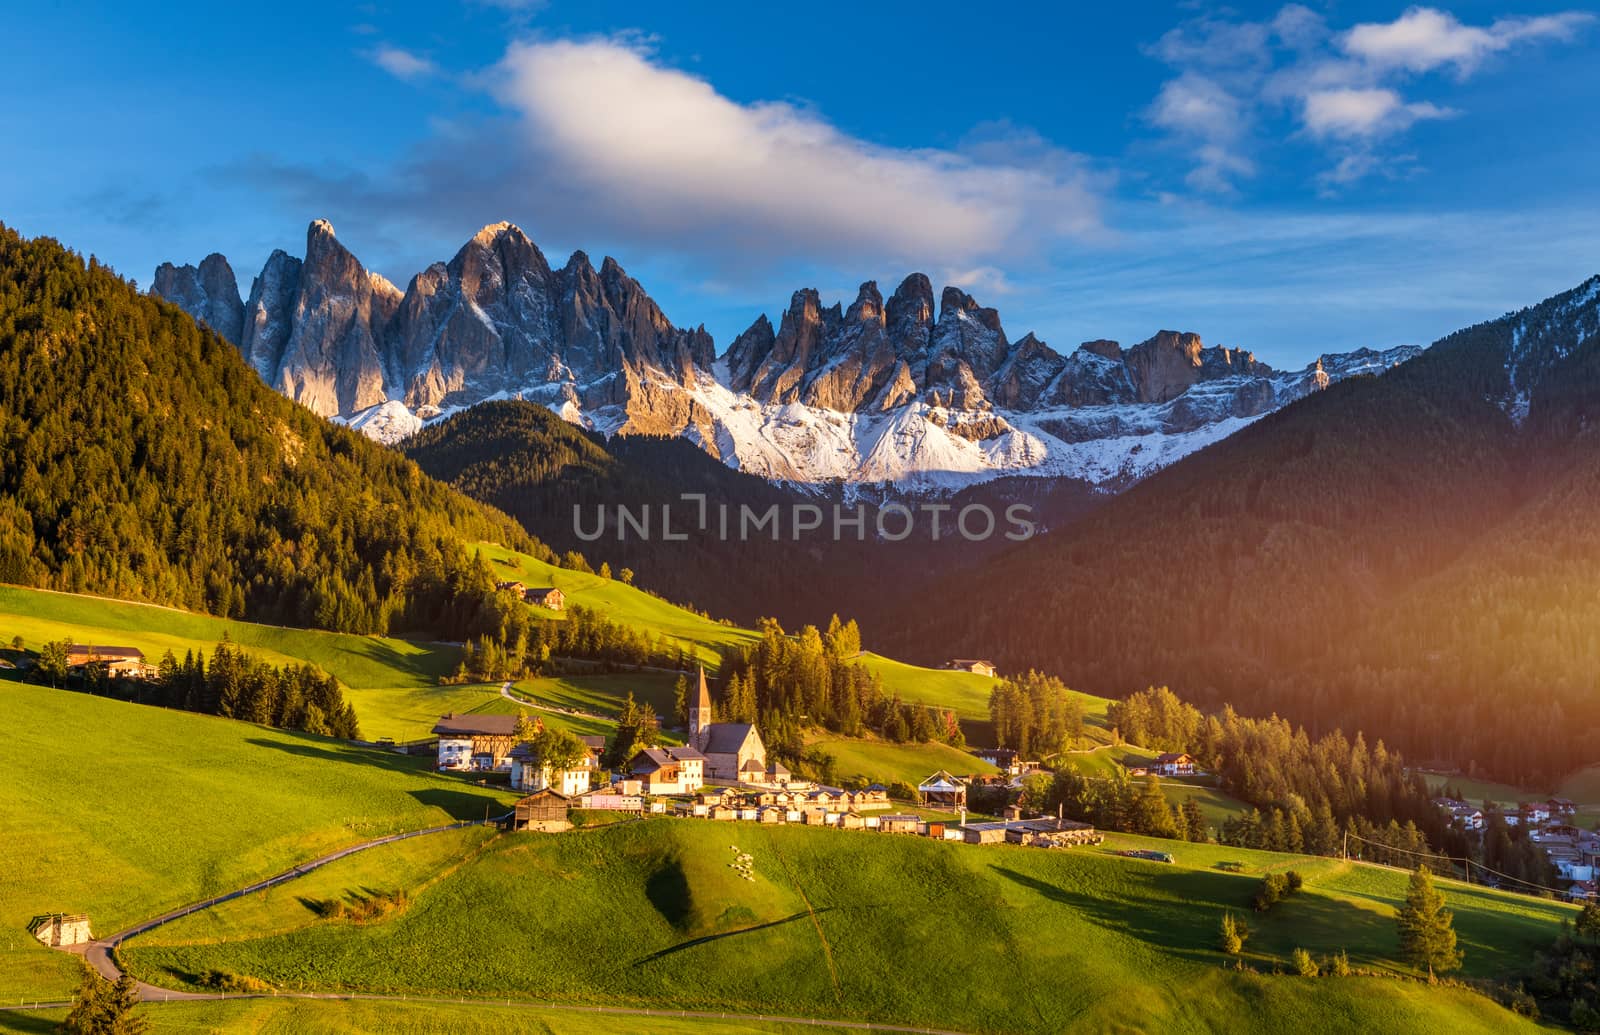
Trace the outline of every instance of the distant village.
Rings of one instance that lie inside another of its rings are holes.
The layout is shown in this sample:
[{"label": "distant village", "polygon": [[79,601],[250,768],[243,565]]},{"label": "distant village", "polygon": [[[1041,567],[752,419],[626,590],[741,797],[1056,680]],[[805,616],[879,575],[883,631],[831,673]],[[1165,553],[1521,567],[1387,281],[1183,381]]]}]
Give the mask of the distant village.
[{"label": "distant village", "polygon": [[[1050,847],[1100,843],[1093,826],[1058,817],[1025,817],[1013,806],[1003,820],[967,821],[967,781],[941,769],[920,782],[916,789],[925,811],[896,813],[887,788],[876,784],[857,790],[824,786],[796,776],[775,759],[770,759],[755,724],[717,722],[703,669],[688,709],[688,743],[681,745],[640,748],[607,782],[602,775],[603,736],[581,737],[586,753],[570,768],[556,769],[541,762],[530,743],[518,739],[518,715],[445,715],[435,726],[439,770],[506,773],[513,789],[523,793],[506,822],[512,830],[555,832],[571,828],[571,809],[767,824],[791,824],[914,835],[973,844],[1003,842]],[[1014,779],[1026,769],[1013,752],[990,750],[976,753],[1008,773],[992,780]]]},{"label": "distant village", "polygon": [[[1555,797],[1540,801],[1527,801],[1501,807],[1485,802],[1483,807],[1475,806],[1459,797],[1442,796],[1434,799],[1434,804],[1449,816],[1454,824],[1466,832],[1483,835],[1491,818],[1497,818],[1507,826],[1526,830],[1529,841],[1539,848],[1566,886],[1565,894],[1570,901],[1585,901],[1600,898],[1600,833],[1578,827],[1574,821],[1578,806],[1571,800]],[[1484,883],[1495,884],[1494,874],[1488,874]]]}]

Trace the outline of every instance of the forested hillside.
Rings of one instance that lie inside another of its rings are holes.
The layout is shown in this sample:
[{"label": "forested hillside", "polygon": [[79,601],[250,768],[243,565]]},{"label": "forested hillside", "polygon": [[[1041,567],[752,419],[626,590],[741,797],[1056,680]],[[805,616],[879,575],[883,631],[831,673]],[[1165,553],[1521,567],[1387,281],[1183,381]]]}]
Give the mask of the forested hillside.
[{"label": "forested hillside", "polygon": [[461,544],[489,540],[548,556],[514,521],[433,481],[406,459],[312,414],[269,389],[233,347],[175,307],[145,296],[92,258],[87,262],[49,238],[29,240],[0,226],[0,582],[103,594],[261,621],[357,632],[424,630],[460,636],[498,623],[490,573]]},{"label": "forested hillside", "polygon": [[1084,520],[1017,548],[962,588],[969,605],[957,611],[906,603],[883,632],[895,646],[930,659],[952,653],[997,657],[1009,670],[1034,664],[1059,673],[1076,689],[1115,695],[1166,683],[1190,698],[1261,714],[1275,710],[1318,728],[1362,729],[1404,749],[1410,758],[1476,766],[1507,779],[1542,783],[1591,760],[1593,735],[1600,724],[1600,521],[1600,466],[1594,412],[1600,401],[1600,322],[1593,283],[1531,309],[1451,335],[1385,377],[1350,380],[1301,401],[1144,482]]}]

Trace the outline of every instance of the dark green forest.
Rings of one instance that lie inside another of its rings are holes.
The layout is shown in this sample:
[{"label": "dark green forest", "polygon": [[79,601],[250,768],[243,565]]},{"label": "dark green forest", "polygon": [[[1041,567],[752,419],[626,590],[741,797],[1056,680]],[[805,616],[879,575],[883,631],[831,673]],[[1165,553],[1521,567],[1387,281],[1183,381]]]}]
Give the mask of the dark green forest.
[{"label": "dark green forest", "polygon": [[487,539],[547,557],[551,555],[510,518],[448,489],[394,452],[330,423],[272,391],[231,345],[169,304],[147,297],[91,257],[87,262],[49,238],[29,240],[0,226],[0,581],[141,600],[236,618],[360,633],[420,631],[459,639],[498,625],[491,574],[460,544]]},{"label": "dark green forest", "polygon": [[[1337,727],[1378,733],[1411,758],[1539,786],[1593,761],[1600,714],[1600,458],[1600,320],[1570,321],[1576,336],[1534,343],[1552,354],[1533,391],[1528,419],[1518,428],[1499,403],[1511,389],[1505,365],[1516,325],[1540,323],[1575,302],[1576,291],[1519,314],[1458,332],[1383,377],[1353,378],[1299,401],[1138,484],[1091,515],[1016,548],[987,567],[914,594],[868,628],[875,642],[928,663],[955,653],[994,658],[1010,671],[1039,666],[1082,690],[1114,696],[1163,683],[1212,710],[1229,702],[1248,715],[1287,715],[1316,734]],[[923,608],[920,601],[948,596],[966,602],[960,610]]]}]

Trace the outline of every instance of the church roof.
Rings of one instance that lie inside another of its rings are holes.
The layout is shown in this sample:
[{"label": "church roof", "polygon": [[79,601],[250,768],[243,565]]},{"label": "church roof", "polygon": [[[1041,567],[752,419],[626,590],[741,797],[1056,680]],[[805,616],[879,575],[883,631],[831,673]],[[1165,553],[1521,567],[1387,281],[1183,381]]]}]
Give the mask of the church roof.
[{"label": "church roof", "polygon": [[714,723],[705,728],[706,738],[702,751],[706,754],[736,754],[755,726],[749,723]]},{"label": "church roof", "polygon": [[703,666],[699,667],[697,706],[703,714],[709,715],[712,705],[705,673]]}]

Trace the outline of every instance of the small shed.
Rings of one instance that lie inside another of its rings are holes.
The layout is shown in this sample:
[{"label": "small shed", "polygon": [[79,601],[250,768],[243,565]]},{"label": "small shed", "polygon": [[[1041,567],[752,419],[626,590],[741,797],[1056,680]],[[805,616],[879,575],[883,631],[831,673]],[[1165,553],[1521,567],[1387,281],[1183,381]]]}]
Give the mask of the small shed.
[{"label": "small shed", "polygon": [[88,914],[74,914],[54,913],[33,917],[28,926],[29,932],[44,945],[52,947],[63,947],[79,945],[92,941]]},{"label": "small shed", "polygon": [[557,831],[570,829],[571,825],[568,816],[570,801],[567,797],[553,790],[546,788],[518,800],[514,807],[512,829],[519,831]]},{"label": "small shed", "polygon": [[916,834],[921,833],[922,819],[914,814],[895,814],[880,817],[879,826],[880,830],[887,833],[905,833]]}]

